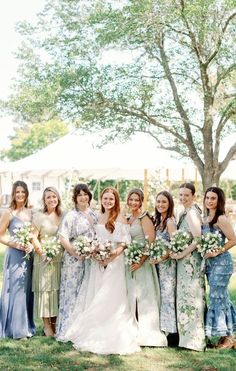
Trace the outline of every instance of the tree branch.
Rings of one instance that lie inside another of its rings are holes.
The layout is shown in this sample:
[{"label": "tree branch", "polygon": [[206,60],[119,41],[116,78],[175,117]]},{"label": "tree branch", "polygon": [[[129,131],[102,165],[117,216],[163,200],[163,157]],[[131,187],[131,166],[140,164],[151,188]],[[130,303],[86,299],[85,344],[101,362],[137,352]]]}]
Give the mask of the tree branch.
[{"label": "tree branch", "polygon": [[216,47],[214,51],[205,63],[205,64],[207,67],[210,63],[215,57],[219,51],[220,47],[221,46],[223,37],[231,20],[235,17],[236,17],[236,11],[230,15],[226,21],[224,26],[223,26],[221,35],[220,35],[216,44]]},{"label": "tree branch", "polygon": [[232,146],[231,147],[228,152],[224,160],[220,163],[219,162],[219,166],[220,174],[222,174],[224,170],[225,170],[228,165],[230,161],[236,153],[236,141],[235,144]]}]

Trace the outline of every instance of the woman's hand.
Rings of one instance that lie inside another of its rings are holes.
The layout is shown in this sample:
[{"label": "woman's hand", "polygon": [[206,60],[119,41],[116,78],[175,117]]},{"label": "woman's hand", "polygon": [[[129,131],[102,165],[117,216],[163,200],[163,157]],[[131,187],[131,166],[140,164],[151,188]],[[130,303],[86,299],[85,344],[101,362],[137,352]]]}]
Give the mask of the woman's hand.
[{"label": "woman's hand", "polygon": [[212,258],[217,256],[226,251],[224,250],[226,249],[222,249],[221,247],[217,249],[217,250],[213,252],[209,252],[204,255],[204,259]]},{"label": "woman's hand", "polygon": [[12,247],[14,248],[21,251],[26,251],[26,245],[18,243],[17,243],[13,246]]},{"label": "woman's hand", "polygon": [[179,253],[170,253],[170,258],[172,259],[179,260],[184,258],[188,256],[190,256],[191,252],[190,254],[189,252],[185,250]]},{"label": "woman's hand", "polygon": [[154,260],[150,260],[150,264],[154,265],[159,264],[159,263],[164,261],[168,259],[169,259],[170,255],[170,253],[167,253],[167,254],[163,256],[159,259]]},{"label": "woman's hand", "polygon": [[29,243],[25,246],[25,250],[24,250],[26,254],[30,254],[33,250],[33,245],[30,243]]},{"label": "woman's hand", "polygon": [[133,263],[130,268],[130,271],[133,272],[137,270],[142,266],[144,262],[147,258],[147,256],[143,255],[141,258],[139,263]]},{"label": "woman's hand", "polygon": [[111,254],[110,258],[103,260],[105,261],[100,261],[99,264],[103,266],[104,267],[105,267],[111,262],[118,256],[116,252],[115,251]]}]

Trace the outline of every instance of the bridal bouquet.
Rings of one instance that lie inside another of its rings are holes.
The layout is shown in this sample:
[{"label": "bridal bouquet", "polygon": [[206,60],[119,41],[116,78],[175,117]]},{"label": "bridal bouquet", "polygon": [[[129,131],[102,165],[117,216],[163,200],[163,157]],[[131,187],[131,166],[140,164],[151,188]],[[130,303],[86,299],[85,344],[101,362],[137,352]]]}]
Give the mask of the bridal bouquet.
[{"label": "bridal bouquet", "polygon": [[168,256],[169,252],[169,242],[165,240],[165,239],[161,237],[157,237],[157,239],[152,243],[151,243],[147,252],[147,254],[149,257],[150,263],[153,263],[161,261]]},{"label": "bridal bouquet", "polygon": [[91,257],[92,250],[91,241],[88,237],[81,235],[82,236],[78,236],[72,243],[77,255],[85,258],[86,259],[87,259]]},{"label": "bridal bouquet", "polygon": [[138,242],[134,239],[126,248],[124,251],[125,255],[125,264],[130,265],[130,266],[135,263],[140,263],[141,259],[142,256],[147,254],[147,252],[146,247],[147,247],[146,243],[144,244]]},{"label": "bridal bouquet", "polygon": [[[24,222],[23,226],[16,228],[13,230],[14,236],[11,237],[11,240],[19,244],[24,245],[29,245],[33,237],[31,223],[29,222]],[[25,252],[25,258],[28,259],[30,258],[30,251],[29,253]]]},{"label": "bridal bouquet", "polygon": [[185,250],[189,245],[192,241],[192,235],[187,232],[181,230],[177,230],[177,231],[173,233],[170,241],[169,248],[172,253],[179,253]]},{"label": "bridal bouquet", "polygon": [[200,237],[195,238],[195,240],[197,244],[197,249],[203,258],[207,253],[212,252],[217,252],[219,249],[222,243],[222,238],[221,234],[217,231],[215,233],[209,232],[208,232]]},{"label": "bridal bouquet", "polygon": [[45,259],[49,262],[60,253],[61,249],[61,247],[60,242],[59,242],[57,237],[55,236],[50,236],[45,235],[45,238],[41,240],[41,244],[42,254]]},{"label": "bridal bouquet", "polygon": [[112,251],[112,243],[109,241],[101,242],[98,240],[93,240],[91,244],[91,254],[93,258],[99,262],[103,262],[111,257]]}]

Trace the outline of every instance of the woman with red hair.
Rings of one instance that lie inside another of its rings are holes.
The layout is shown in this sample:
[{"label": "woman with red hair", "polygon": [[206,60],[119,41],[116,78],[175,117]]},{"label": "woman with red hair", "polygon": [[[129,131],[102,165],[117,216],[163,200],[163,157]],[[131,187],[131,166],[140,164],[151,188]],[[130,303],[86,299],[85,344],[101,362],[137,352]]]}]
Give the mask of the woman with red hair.
[{"label": "woman with red hair", "polygon": [[101,195],[101,211],[98,217],[98,223],[95,228],[98,242],[104,243],[110,241],[112,248],[112,252],[109,258],[101,263],[97,261],[92,262],[85,306],[85,310],[81,313],[79,307],[75,307],[75,313],[73,320],[73,324],[67,332],[66,338],[73,342],[75,348],[81,351],[88,351],[99,354],[129,354],[140,350],[137,341],[137,326],[134,318],[131,314],[128,302],[125,275],[125,269],[123,252],[125,245],[130,242],[130,237],[129,226],[126,222],[125,218],[120,214],[120,201],[118,192],[112,186],[104,189]]}]

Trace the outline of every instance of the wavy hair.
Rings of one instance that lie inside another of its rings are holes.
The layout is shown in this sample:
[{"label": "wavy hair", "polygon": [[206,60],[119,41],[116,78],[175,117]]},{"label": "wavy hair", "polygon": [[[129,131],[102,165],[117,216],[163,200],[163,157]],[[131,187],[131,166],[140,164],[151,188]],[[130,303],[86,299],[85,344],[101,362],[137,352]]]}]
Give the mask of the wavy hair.
[{"label": "wavy hair", "polygon": [[[168,218],[170,218],[174,216],[174,203],[172,195],[167,191],[162,191],[157,194],[156,199],[161,195],[167,198],[169,203],[167,214],[162,223],[163,227],[162,226],[162,230],[163,232],[166,228]],[[155,208],[154,224],[156,231],[159,225],[160,227],[161,221],[161,214],[162,213],[158,212],[156,205]]]},{"label": "wavy hair", "polygon": [[[105,224],[106,229],[110,232],[113,233],[113,232],[115,228],[115,222],[120,212],[120,199],[118,191],[113,187],[107,187],[102,191],[101,196],[101,200],[102,202],[103,195],[108,192],[113,194],[115,198],[115,203],[114,207],[110,210],[107,222]],[[104,213],[105,211],[104,207],[101,204],[101,213]]]},{"label": "wavy hair", "polygon": [[16,204],[15,196],[16,194],[16,188],[18,187],[22,187],[24,189],[26,197],[24,205],[26,207],[28,207],[29,199],[28,201],[29,193],[28,187],[27,184],[23,181],[19,180],[15,182],[12,187],[11,197],[10,208],[14,210],[15,210],[17,205]]},{"label": "wavy hair", "polygon": [[57,196],[58,202],[57,207],[56,205],[55,211],[58,216],[60,216],[62,215],[61,204],[61,198],[57,189],[51,186],[44,188],[42,199],[43,203],[43,213],[47,212],[48,211],[47,206],[45,202],[46,193],[48,192],[52,192],[53,193]]},{"label": "wavy hair", "polygon": [[[210,187],[205,191],[204,198],[204,206],[207,193],[210,192],[217,194],[218,198],[217,202],[217,206],[215,214],[213,218],[209,223],[210,227],[214,227],[212,226],[217,223],[218,219],[219,216],[225,214],[225,196],[224,192],[221,188],[217,187]],[[206,208],[207,212],[207,215],[209,215],[209,210],[210,209]]]}]

